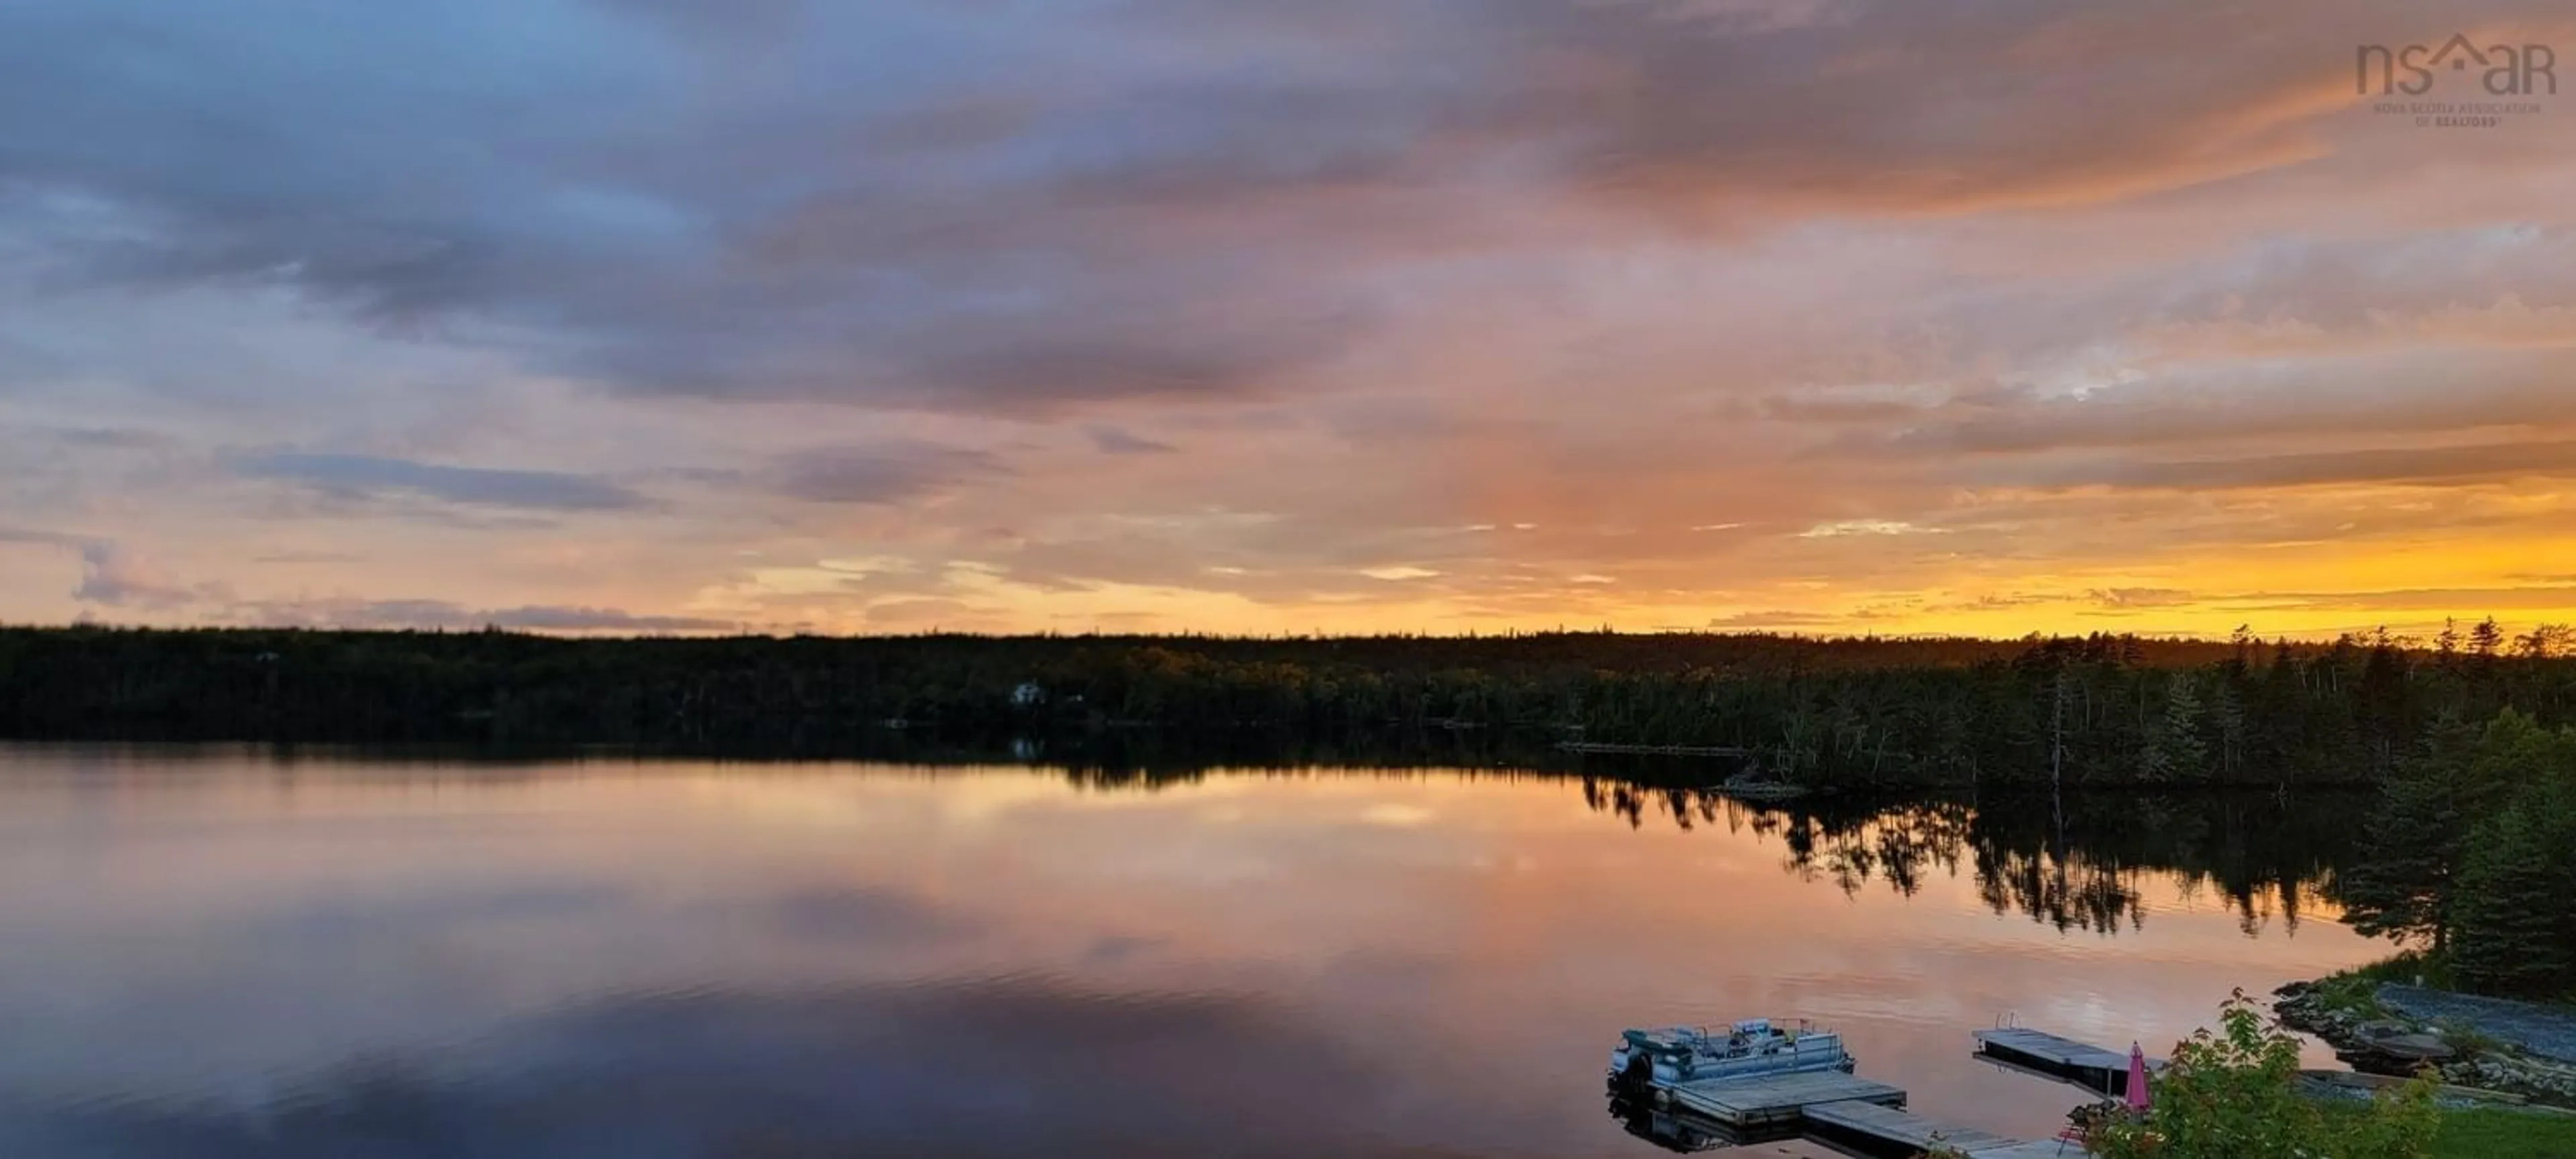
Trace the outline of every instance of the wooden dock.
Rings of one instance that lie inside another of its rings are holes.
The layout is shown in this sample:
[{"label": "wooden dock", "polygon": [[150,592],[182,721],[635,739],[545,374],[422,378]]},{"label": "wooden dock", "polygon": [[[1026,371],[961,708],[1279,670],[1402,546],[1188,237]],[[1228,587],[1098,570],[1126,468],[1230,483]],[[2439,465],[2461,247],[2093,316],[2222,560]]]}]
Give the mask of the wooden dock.
[{"label": "wooden dock", "polygon": [[[1705,1120],[1710,1138],[1755,1139],[1801,1134],[1855,1155],[1911,1157],[1939,1143],[1975,1159],[2058,1159],[2068,1146],[2054,1140],[2033,1142],[1933,1120],[1904,1110],[1908,1094],[1901,1088],[1834,1071],[1782,1075],[1708,1079],[1653,1084],[1659,1098],[1677,1120]],[[1976,1058],[2116,1096],[2125,1088],[2129,1055],[2035,1030],[2004,1028],[1975,1031]]]},{"label": "wooden dock", "polygon": [[1974,1159],[2081,1159],[2083,1152],[2076,1144],[2052,1141],[2014,1142],[1968,1151]]},{"label": "wooden dock", "polygon": [[1700,1080],[1662,1086],[1674,1111],[1709,1123],[1720,1137],[1740,1140],[1805,1135],[1858,1155],[1911,1157],[1929,1149],[1937,1141],[1977,1159],[2025,1159],[2040,1155],[2057,1155],[2057,1143],[2032,1143],[1971,1128],[1946,1124],[1901,1110],[1908,1095],[1900,1088],[1834,1071],[1775,1076]]},{"label": "wooden dock", "polygon": [[[2022,1027],[1973,1031],[1977,1056],[2016,1069],[2080,1086],[2089,1091],[2116,1097],[2125,1092],[2129,1063],[2128,1054]],[[2151,1071],[2163,1068],[2163,1061],[2150,1059],[2148,1065]]]},{"label": "wooden dock", "polygon": [[1907,1096],[1903,1089],[1833,1071],[1781,1075],[1687,1081],[1666,1087],[1673,1104],[1738,1131],[1799,1127],[1807,1108],[1827,1103],[1841,1104],[1902,1106]]},{"label": "wooden dock", "polygon": [[1892,1150],[1907,1156],[1929,1150],[1938,1143],[1979,1159],[2019,1159],[2023,1149],[2040,1145],[1975,1129],[1943,1124],[1900,1110],[1863,1102],[1838,1102],[1805,1108],[1806,1132],[1826,1142],[1849,1146],[1856,1144],[1876,1154]]}]

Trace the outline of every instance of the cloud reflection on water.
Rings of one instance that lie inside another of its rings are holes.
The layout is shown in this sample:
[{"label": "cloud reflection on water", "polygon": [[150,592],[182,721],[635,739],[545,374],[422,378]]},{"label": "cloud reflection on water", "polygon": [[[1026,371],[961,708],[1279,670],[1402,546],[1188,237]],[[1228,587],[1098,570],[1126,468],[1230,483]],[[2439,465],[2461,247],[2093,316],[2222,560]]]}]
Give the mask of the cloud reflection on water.
[{"label": "cloud reflection on water", "polygon": [[[1602,1116],[1597,1066],[1620,1026],[1762,1013],[1819,1015],[1845,1027],[1867,1073],[1903,1082],[1923,1108],[2001,1132],[2045,1128],[2069,1099],[1963,1063],[1964,1033],[2007,1010],[2065,1033],[2157,1042],[2206,1020],[2219,997],[2368,958],[2375,947],[2326,920],[2246,926],[2239,891],[2302,853],[2237,840],[2244,823],[2125,802],[2076,863],[2123,890],[2113,938],[2024,904],[2012,885],[2052,837],[2007,814],[1688,811],[1696,826],[1624,824],[1570,780],[1448,772],[1245,774],[1102,785],[1055,770],[675,762],[387,765],[307,754],[290,769],[257,752],[0,748],[0,1098],[0,1154],[158,1156],[1161,1154],[1634,1156],[1642,1146]],[[1980,869],[2004,869],[2001,905]]]},{"label": "cloud reflection on water", "polygon": [[[363,1056],[298,1077],[269,1102],[242,1107],[207,1098],[116,1098],[52,1106],[0,1120],[0,1154],[121,1157],[581,1156],[1144,1153],[1157,1137],[1176,1155],[1222,1140],[1228,1154],[1348,1154],[1382,1089],[1375,1067],[1275,1002],[1249,995],[1106,992],[1043,976],[773,993],[722,989],[602,996],[522,1021],[461,1051]],[[1333,1106],[1331,1117],[1307,1113],[1309,1102]]]}]

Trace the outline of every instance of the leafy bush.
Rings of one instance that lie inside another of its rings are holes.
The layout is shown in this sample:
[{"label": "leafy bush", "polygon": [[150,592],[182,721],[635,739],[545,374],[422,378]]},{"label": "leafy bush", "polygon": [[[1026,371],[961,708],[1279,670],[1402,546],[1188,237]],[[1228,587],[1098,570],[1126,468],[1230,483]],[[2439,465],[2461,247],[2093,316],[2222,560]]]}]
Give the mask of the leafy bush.
[{"label": "leafy bush", "polygon": [[2138,1119],[2110,1124],[2093,1143],[2095,1153],[2108,1159],[2426,1159],[2440,1123],[2430,1078],[2420,1078],[2393,1091],[2381,1092],[2367,1109],[2334,1115],[2299,1091],[2299,1039],[2261,1015],[2254,1001],[2239,990],[2222,1006],[2220,1032],[2201,1030],[2175,1048],[2170,1066],[2156,1078],[2150,1112]]}]

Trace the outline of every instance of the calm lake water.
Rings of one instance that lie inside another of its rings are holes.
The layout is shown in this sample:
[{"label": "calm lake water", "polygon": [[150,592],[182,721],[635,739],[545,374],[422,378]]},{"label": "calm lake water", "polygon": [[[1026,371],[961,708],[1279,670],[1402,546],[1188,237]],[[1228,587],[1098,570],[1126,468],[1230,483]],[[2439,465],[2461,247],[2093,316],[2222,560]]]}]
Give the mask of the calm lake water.
[{"label": "calm lake water", "polygon": [[2029,851],[1968,831],[1965,809],[1817,828],[1798,819],[1560,779],[1473,772],[1212,773],[1180,783],[1111,785],[1049,769],[607,760],[505,763],[277,755],[261,750],[0,745],[0,1156],[753,1156],[834,1155],[1655,1156],[1604,1111],[1604,1057],[1625,1025],[1805,1014],[1843,1028],[1867,1076],[1910,1088],[1917,1111],[1988,1130],[2046,1137],[2081,1093],[1967,1060],[1968,1032],[2002,1017],[2105,1044],[2162,1046],[2210,1019],[2219,1000],[2380,955],[2297,889],[2229,897],[2263,830],[2151,815],[2143,832],[2195,826],[2219,874],[2147,868],[2131,847]]}]

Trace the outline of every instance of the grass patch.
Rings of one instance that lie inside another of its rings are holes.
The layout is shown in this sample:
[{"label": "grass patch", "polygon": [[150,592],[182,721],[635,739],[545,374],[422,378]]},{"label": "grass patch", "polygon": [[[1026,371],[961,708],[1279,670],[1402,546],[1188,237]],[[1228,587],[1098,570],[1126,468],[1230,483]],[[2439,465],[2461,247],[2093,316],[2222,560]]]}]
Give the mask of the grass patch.
[{"label": "grass patch", "polygon": [[2341,975],[2321,980],[2315,990],[2319,1004],[2327,1010],[2350,1014],[2365,1019],[2380,1019],[2389,1017],[2389,1013],[2376,999],[2377,982]]},{"label": "grass patch", "polygon": [[2576,1117],[2543,1115],[2491,1109],[2445,1111],[2431,1153],[2432,1159],[2576,1159]]},{"label": "grass patch", "polygon": [[[2576,1116],[2562,1116],[2493,1108],[2441,1109],[2438,1129],[2426,1159],[2576,1159]],[[2363,1108],[2357,1103],[2328,1108],[2330,1115],[2359,1115]]]},{"label": "grass patch", "polygon": [[2440,989],[2450,989],[2451,971],[2447,960],[2419,951],[2410,951],[2321,978],[2314,985],[2317,1002],[2325,1009],[2374,1020],[2393,1016],[2377,1001],[2377,990],[2382,983],[2421,984]]},{"label": "grass patch", "polygon": [[2505,1043],[2459,1021],[2450,1019],[2435,1019],[2432,1024],[2439,1031],[2444,1042],[2468,1058],[2512,1053]]},{"label": "grass patch", "polygon": [[2423,951],[2407,951],[2342,973],[2335,977],[2351,977],[2368,980],[2373,986],[2383,982],[2393,982],[2447,990],[2456,989],[2453,969],[2447,956],[2439,956]]}]

